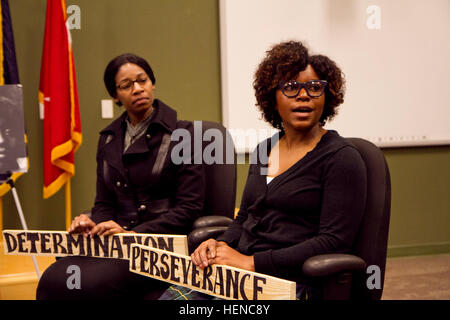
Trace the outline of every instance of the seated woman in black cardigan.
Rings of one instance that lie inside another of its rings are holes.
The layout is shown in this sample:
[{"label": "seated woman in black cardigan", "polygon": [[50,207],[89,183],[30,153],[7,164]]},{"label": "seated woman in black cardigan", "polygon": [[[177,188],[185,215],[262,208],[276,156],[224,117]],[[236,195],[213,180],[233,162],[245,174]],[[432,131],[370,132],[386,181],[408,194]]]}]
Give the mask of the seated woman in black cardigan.
[{"label": "seated woman in black cardigan", "polygon": [[[338,106],[343,102],[344,90],[344,80],[341,70],[333,61],[322,55],[310,55],[302,43],[290,41],[278,44],[269,51],[255,73],[254,86],[257,104],[265,120],[281,132],[259,145],[253,155],[268,155],[268,163],[262,159],[250,167],[241,205],[237,217],[226,232],[216,240],[210,239],[200,244],[191,256],[194,264],[203,268],[211,264],[223,264],[288,279],[296,278],[305,260],[319,254],[347,252],[351,247],[360,223],[365,202],[366,169],[358,151],[335,131],[324,129],[324,124],[336,114]],[[301,299],[311,295],[311,288],[298,282],[297,287],[297,297]],[[161,298],[174,298],[172,287]],[[195,293],[191,297],[195,299],[202,295]]]},{"label": "seated woman in black cardigan", "polygon": [[[101,131],[97,152],[97,191],[91,219],[85,214],[75,217],[69,230],[73,233],[82,233],[86,236],[105,235],[128,232],[168,234],[187,234],[203,208],[205,182],[204,169],[201,164],[175,164],[171,159],[171,153],[176,142],[172,142],[170,136],[177,129],[186,129],[193,135],[193,122],[177,120],[177,112],[155,97],[155,77],[153,71],[147,61],[133,54],[123,54],[113,59],[106,68],[104,75],[105,86],[116,103],[125,109],[122,115]],[[73,256],[60,259],[47,269],[40,280],[37,291],[37,299],[81,299],[152,298],[152,293],[156,299],[169,286],[165,283],[141,276],[129,271],[129,262],[125,260]],[[66,272],[71,265],[80,267],[81,285],[79,289],[68,288],[66,282],[69,276]]]}]

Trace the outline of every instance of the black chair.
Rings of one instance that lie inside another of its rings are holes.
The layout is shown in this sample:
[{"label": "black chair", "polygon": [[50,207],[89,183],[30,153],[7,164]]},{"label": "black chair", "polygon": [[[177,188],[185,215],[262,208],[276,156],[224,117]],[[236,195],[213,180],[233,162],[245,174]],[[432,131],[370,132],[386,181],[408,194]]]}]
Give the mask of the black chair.
[{"label": "black chair", "polygon": [[[197,237],[189,237],[190,240],[195,240],[195,242],[188,241],[189,251],[192,252],[198,243],[198,237],[203,238],[207,238],[217,236],[224,232],[234,217],[236,194],[237,167],[236,162],[236,154],[233,141],[230,135],[224,126],[216,122],[202,121],[202,131],[205,137],[205,133],[213,138],[209,141],[204,139],[203,144],[203,161],[205,169],[206,183],[206,189],[204,208],[201,217],[194,222],[193,228],[196,232]],[[206,157],[211,156],[217,160],[212,163]],[[208,148],[214,146],[215,142],[220,148]],[[221,154],[216,154],[216,151],[221,152]],[[210,154],[211,149],[215,151]]]},{"label": "black chair", "polygon": [[[331,300],[351,299],[356,300],[377,300],[381,299],[383,288],[386,259],[390,211],[391,194],[389,170],[383,154],[380,149],[370,142],[360,138],[348,138],[358,149],[366,165],[368,182],[367,187],[367,197],[364,217],[350,254],[328,254],[311,257],[303,265],[299,278],[319,289],[321,299]],[[220,226],[214,225],[213,217],[209,217],[210,228],[205,226],[192,232],[189,236],[189,241],[192,246],[196,246],[206,239],[220,235],[227,228],[222,221]],[[379,277],[380,288],[373,288],[367,285],[367,278],[372,275],[366,273],[366,266],[377,266],[380,271]]]},{"label": "black chair", "polygon": [[[233,141],[230,135],[224,126],[216,122],[204,121],[198,121],[194,125],[201,124],[202,130],[202,154],[194,155],[194,161],[200,161],[204,164],[206,183],[205,188],[206,192],[204,205],[201,217],[194,222],[193,229],[200,233],[202,228],[208,227],[212,230],[219,230],[223,231],[232,221],[234,214],[236,195],[236,179],[237,174],[236,155]],[[166,288],[162,287],[155,289],[151,289],[144,295],[144,300],[154,300],[161,296]],[[188,246],[190,253],[197,247],[188,241]],[[208,217],[214,217],[213,221]],[[196,158],[202,156],[201,160]],[[197,139],[201,137],[194,137]]]},{"label": "black chair", "polygon": [[[236,178],[237,174],[236,155],[233,141],[230,135],[224,126],[216,122],[204,121],[200,121],[194,125],[201,123],[202,129],[202,155],[193,155],[196,162],[200,160],[204,163],[206,183],[205,188],[206,189],[204,206],[201,217],[194,221],[193,230],[197,230],[197,234],[201,234],[202,228],[209,228],[209,232],[219,229],[221,234],[232,221],[234,214],[236,195]],[[144,295],[144,300],[154,300],[161,296],[166,287],[151,289]],[[197,246],[188,241],[188,248],[191,253]],[[202,156],[202,159],[196,159],[200,156]],[[213,216],[213,220],[209,219]]]}]

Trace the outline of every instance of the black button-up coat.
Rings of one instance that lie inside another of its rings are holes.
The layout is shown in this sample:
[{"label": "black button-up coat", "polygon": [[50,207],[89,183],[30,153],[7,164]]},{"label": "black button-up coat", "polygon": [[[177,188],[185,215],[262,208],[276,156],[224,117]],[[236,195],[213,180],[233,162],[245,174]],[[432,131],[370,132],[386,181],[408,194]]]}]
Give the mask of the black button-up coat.
[{"label": "black button-up coat", "polygon": [[101,131],[97,153],[97,191],[94,208],[92,210],[92,220],[97,223],[109,220],[114,220],[126,230],[133,230],[139,233],[185,234],[190,231],[194,220],[199,216],[203,207],[205,178],[203,164],[175,164],[171,159],[171,151],[178,141],[170,141],[168,151],[162,163],[162,169],[155,171],[154,167],[165,134],[172,134],[175,129],[187,129],[193,138],[193,126],[190,121],[178,121],[176,111],[172,109],[159,100],[155,99],[154,106],[154,114],[146,132],[123,153],[127,112]]}]

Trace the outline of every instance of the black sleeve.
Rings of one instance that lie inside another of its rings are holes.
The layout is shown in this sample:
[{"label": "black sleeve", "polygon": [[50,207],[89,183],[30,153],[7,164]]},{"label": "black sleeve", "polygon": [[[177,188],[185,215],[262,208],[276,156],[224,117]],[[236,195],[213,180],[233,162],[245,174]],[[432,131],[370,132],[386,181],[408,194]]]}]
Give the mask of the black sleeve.
[{"label": "black sleeve", "polygon": [[323,175],[323,190],[319,229],[317,235],[301,243],[285,248],[260,252],[254,255],[255,271],[278,276],[282,276],[299,270],[308,257],[320,254],[346,252],[350,249],[355,237],[361,221],[365,206],[367,181],[365,165],[358,151],[352,147],[348,146],[339,150],[327,161]]},{"label": "black sleeve", "polygon": [[102,154],[101,149],[105,145],[106,137],[105,135],[101,135],[98,144],[96,160],[97,160],[97,167],[96,196],[94,206],[92,209],[92,215],[91,219],[97,224],[105,221],[112,220],[116,220],[115,207],[117,207],[116,198],[114,194],[107,186],[104,180],[104,163]]},{"label": "black sleeve", "polygon": [[[176,184],[175,201],[169,211],[161,215],[157,218],[143,223],[133,228],[133,231],[140,233],[154,233],[177,234],[185,234],[191,230],[193,222],[199,217],[203,209],[205,192],[205,172],[203,164],[195,164],[194,161],[190,161],[190,163],[183,163],[179,165],[171,166],[176,168],[176,180],[173,182]],[[191,122],[186,128],[191,134],[191,146],[193,146],[194,133]],[[193,160],[194,148],[191,148],[191,160]],[[170,158],[170,149],[168,156]]]}]

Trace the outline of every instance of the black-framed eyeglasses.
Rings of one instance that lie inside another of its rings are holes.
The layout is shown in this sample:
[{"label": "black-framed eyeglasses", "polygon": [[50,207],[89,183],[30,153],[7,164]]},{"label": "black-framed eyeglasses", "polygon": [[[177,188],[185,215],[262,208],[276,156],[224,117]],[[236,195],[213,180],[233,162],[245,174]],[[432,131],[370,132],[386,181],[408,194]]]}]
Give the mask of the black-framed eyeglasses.
[{"label": "black-framed eyeglasses", "polygon": [[305,82],[298,82],[294,80],[289,80],[287,81],[279,81],[279,88],[284,95],[289,98],[293,98],[297,97],[300,92],[302,88],[305,88],[307,95],[312,98],[316,98],[321,96],[324,92],[327,85],[327,80],[312,80]]},{"label": "black-framed eyeglasses", "polygon": [[135,80],[124,80],[115,87],[121,90],[129,90],[133,87],[136,82],[141,86],[144,86],[147,82],[150,79],[147,77],[141,77]]}]

